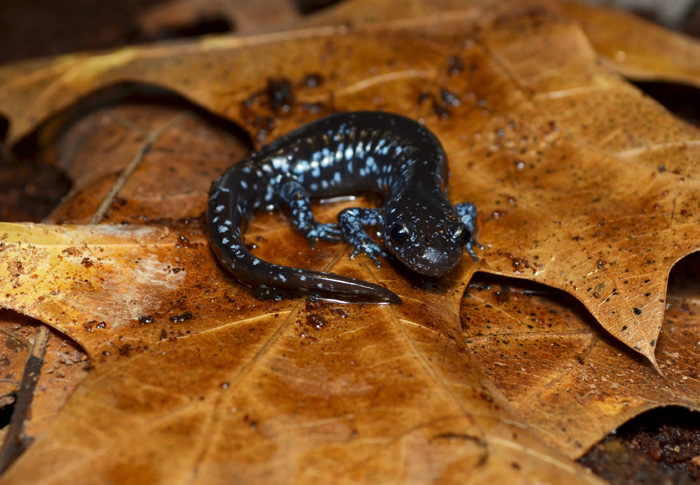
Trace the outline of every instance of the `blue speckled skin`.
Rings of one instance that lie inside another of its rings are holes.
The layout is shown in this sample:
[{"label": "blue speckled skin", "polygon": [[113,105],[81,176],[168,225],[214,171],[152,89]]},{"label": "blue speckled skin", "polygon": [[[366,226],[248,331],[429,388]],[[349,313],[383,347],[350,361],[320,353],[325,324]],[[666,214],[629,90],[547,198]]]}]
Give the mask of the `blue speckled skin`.
[{"label": "blue speckled skin", "polygon": [[[475,207],[467,202],[452,206],[446,193],[448,175],[447,158],[438,138],[419,123],[399,115],[379,112],[350,112],[332,115],[304,126],[280,138],[232,167],[212,185],[208,207],[208,222],[213,251],[222,265],[235,279],[254,290],[259,298],[279,298],[289,294],[306,293],[327,298],[350,301],[402,302],[396,294],[378,285],[333,274],[277,265],[259,259],[249,252],[242,241],[241,226],[259,208],[278,206],[286,210],[296,229],[307,237],[313,246],[316,240],[349,242],[354,248],[353,256],[364,252],[379,266],[379,256],[387,256],[387,252],[366,233],[365,226],[379,226],[387,250],[414,271],[427,276],[443,276],[457,265],[465,248],[475,260],[473,235],[477,215]],[[339,212],[337,224],[321,224],[314,217],[310,207],[310,199],[352,194],[371,191],[384,197],[384,206],[378,209],[350,208]]]}]

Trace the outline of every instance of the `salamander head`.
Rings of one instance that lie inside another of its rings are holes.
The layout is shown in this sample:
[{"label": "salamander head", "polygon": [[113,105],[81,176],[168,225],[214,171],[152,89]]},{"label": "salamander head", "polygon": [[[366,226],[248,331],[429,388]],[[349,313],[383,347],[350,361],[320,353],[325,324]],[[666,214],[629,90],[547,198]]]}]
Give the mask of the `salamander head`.
[{"label": "salamander head", "polygon": [[472,240],[472,233],[469,227],[461,220],[443,192],[437,191],[428,194],[422,191],[408,189],[385,206],[385,218],[382,230],[386,247],[403,263],[414,271],[427,276],[443,276],[453,269],[460,261],[466,245]]}]

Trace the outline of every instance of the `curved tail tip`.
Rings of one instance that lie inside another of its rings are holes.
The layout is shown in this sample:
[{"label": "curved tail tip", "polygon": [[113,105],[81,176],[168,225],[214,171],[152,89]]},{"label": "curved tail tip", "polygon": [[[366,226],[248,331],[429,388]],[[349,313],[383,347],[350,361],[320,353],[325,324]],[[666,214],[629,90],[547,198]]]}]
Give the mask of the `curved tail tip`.
[{"label": "curved tail tip", "polygon": [[312,296],[320,299],[344,303],[348,303],[391,304],[402,304],[401,297],[386,289],[382,288],[380,289],[374,289],[370,292],[354,292],[350,294],[334,292],[309,292]]},{"label": "curved tail tip", "polygon": [[393,292],[381,286],[360,280],[350,280],[352,286],[349,288],[345,287],[341,288],[331,288],[321,291],[316,290],[308,292],[320,298],[350,303],[361,303],[382,304],[386,303],[397,304],[402,304],[401,298]]},{"label": "curved tail tip", "polygon": [[379,303],[403,304],[401,298],[393,292],[381,286],[372,283],[366,282],[360,280],[361,286],[355,289],[356,299],[362,299],[366,302]]},{"label": "curved tail tip", "polygon": [[371,291],[367,292],[364,292],[358,296],[367,298],[369,302],[378,303],[383,303],[402,304],[402,300],[398,295],[391,291],[387,289],[377,285],[372,285]]}]

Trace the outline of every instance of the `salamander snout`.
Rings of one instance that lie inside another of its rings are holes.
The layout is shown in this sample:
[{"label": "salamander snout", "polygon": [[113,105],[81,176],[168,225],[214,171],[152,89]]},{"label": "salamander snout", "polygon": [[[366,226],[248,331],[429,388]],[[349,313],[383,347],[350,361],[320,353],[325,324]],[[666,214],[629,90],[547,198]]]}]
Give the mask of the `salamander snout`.
[{"label": "salamander snout", "polygon": [[423,275],[437,277],[443,276],[452,270],[460,261],[466,244],[471,241],[472,235],[470,230],[465,224],[458,222],[451,224],[443,223],[431,228],[425,227],[418,229],[413,224],[402,222],[394,222],[389,231],[389,236],[385,243],[394,256],[411,269]]}]

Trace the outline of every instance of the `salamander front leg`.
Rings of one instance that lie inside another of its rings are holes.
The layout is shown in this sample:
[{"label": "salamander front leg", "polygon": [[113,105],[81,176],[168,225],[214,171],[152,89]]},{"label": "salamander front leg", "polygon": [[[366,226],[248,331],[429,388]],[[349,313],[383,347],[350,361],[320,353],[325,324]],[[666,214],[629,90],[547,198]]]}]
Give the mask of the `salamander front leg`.
[{"label": "salamander front leg", "polygon": [[343,240],[342,234],[337,224],[332,223],[324,224],[316,220],[311,209],[310,199],[307,191],[300,183],[294,180],[289,180],[282,183],[278,194],[280,198],[289,209],[294,227],[308,239],[313,249],[317,240],[329,242],[339,242]]},{"label": "salamander front leg", "polygon": [[382,266],[377,256],[387,257],[386,251],[371,238],[364,228],[366,226],[378,226],[382,224],[384,211],[382,209],[353,208],[349,208],[341,211],[338,216],[339,225],[345,240],[351,244],[354,248],[351,258],[353,258],[360,253],[364,253],[374,261],[378,268]]},{"label": "salamander front leg", "polygon": [[474,251],[474,246],[475,246],[482,250],[486,249],[476,241],[474,234],[476,229],[477,211],[475,204],[465,203],[456,204],[455,208],[462,221],[470,231],[473,236],[465,246],[466,251],[468,252],[474,261],[478,262],[479,260]]}]

